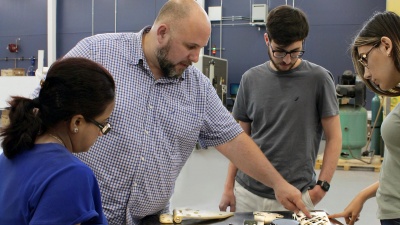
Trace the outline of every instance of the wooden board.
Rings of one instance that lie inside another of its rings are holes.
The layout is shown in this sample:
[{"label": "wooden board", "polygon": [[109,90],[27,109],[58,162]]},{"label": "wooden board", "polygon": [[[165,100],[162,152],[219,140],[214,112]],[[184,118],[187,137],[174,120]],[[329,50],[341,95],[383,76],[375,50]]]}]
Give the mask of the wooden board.
[{"label": "wooden board", "polygon": [[[371,168],[372,171],[378,172],[380,171],[381,165],[382,160],[380,156],[374,156],[374,157],[371,164],[365,163],[371,161],[371,157],[364,157],[360,158],[364,161],[361,161],[357,159],[339,159],[337,166],[338,167],[342,167],[345,171],[357,169],[362,168]],[[316,160],[315,169],[321,169],[323,162],[322,157],[323,159],[323,155],[319,155]]]},{"label": "wooden board", "polygon": [[[190,225],[230,225],[228,224],[237,225],[243,225],[245,221],[251,221],[258,222],[254,220],[254,216],[253,212],[235,212],[233,216],[227,218],[217,219],[212,219],[206,220],[194,218],[192,219],[184,219],[181,223],[177,223],[173,221],[173,214],[168,214],[171,220],[169,224]],[[156,215],[148,216],[142,220],[142,225],[167,225],[159,222],[160,217]],[[272,213],[277,213],[283,215],[287,219],[293,219],[293,212],[289,211],[268,211]],[[334,219],[330,219],[330,225],[343,225],[342,223]],[[322,211],[320,210],[312,210],[315,211]]]}]

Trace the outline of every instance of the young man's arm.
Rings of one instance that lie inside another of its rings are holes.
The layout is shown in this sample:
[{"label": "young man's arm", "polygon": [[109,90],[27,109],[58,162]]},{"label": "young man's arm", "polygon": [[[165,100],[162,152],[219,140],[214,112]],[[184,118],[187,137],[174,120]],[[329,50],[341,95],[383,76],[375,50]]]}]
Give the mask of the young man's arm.
[{"label": "young man's arm", "polygon": [[[234,189],[235,177],[237,173],[237,167],[231,162],[230,161],[228,168],[228,172],[224,188],[224,191],[219,205],[219,209],[222,211],[226,211],[227,207],[231,208],[230,209],[230,212],[235,212],[236,210],[236,199],[234,193]],[[251,123],[250,123],[239,121],[239,123],[242,128],[246,134],[250,136],[251,128]]]},{"label": "young man's arm", "polygon": [[[322,167],[319,176],[318,180],[324,181],[331,182],[334,173],[336,169],[342,146],[342,135],[341,131],[339,115],[334,115],[336,116],[326,117],[321,120],[326,140],[326,145],[325,145],[323,161]],[[315,205],[320,202],[326,193],[318,184],[313,189],[309,191],[311,199],[314,204]]]}]

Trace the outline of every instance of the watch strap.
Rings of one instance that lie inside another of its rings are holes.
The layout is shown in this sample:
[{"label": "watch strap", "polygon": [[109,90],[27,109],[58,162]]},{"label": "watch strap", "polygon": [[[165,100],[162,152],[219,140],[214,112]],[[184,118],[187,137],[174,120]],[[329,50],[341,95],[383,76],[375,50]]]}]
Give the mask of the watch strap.
[{"label": "watch strap", "polygon": [[316,184],[317,185],[321,186],[321,190],[322,189],[327,192],[328,191],[329,191],[330,186],[329,182],[328,182],[324,180],[318,180]]}]

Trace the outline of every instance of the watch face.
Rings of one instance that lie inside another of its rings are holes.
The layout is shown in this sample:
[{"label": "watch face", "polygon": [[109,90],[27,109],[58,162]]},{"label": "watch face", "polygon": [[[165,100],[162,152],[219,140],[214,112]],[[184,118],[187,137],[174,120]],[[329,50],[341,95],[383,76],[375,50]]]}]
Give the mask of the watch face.
[{"label": "watch face", "polygon": [[330,186],[327,182],[323,182],[322,188],[326,191],[328,191],[330,187]]},{"label": "watch face", "polygon": [[330,184],[328,182],[319,180],[318,179],[317,184],[318,186],[319,184],[324,191],[328,191],[330,187]]}]

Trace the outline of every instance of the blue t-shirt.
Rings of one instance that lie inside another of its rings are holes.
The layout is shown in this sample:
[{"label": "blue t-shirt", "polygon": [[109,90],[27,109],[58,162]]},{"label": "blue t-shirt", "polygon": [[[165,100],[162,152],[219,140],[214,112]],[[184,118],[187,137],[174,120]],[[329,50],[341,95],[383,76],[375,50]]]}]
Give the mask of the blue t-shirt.
[{"label": "blue t-shirt", "polygon": [[78,159],[65,148],[58,144],[36,144],[33,149],[27,150],[11,159],[6,158],[3,154],[0,157],[0,224],[15,224],[22,225],[26,224],[37,225],[49,224],[54,225],[61,224],[65,225],[70,224],[108,224],[102,210],[100,192],[97,181],[91,169]]}]

